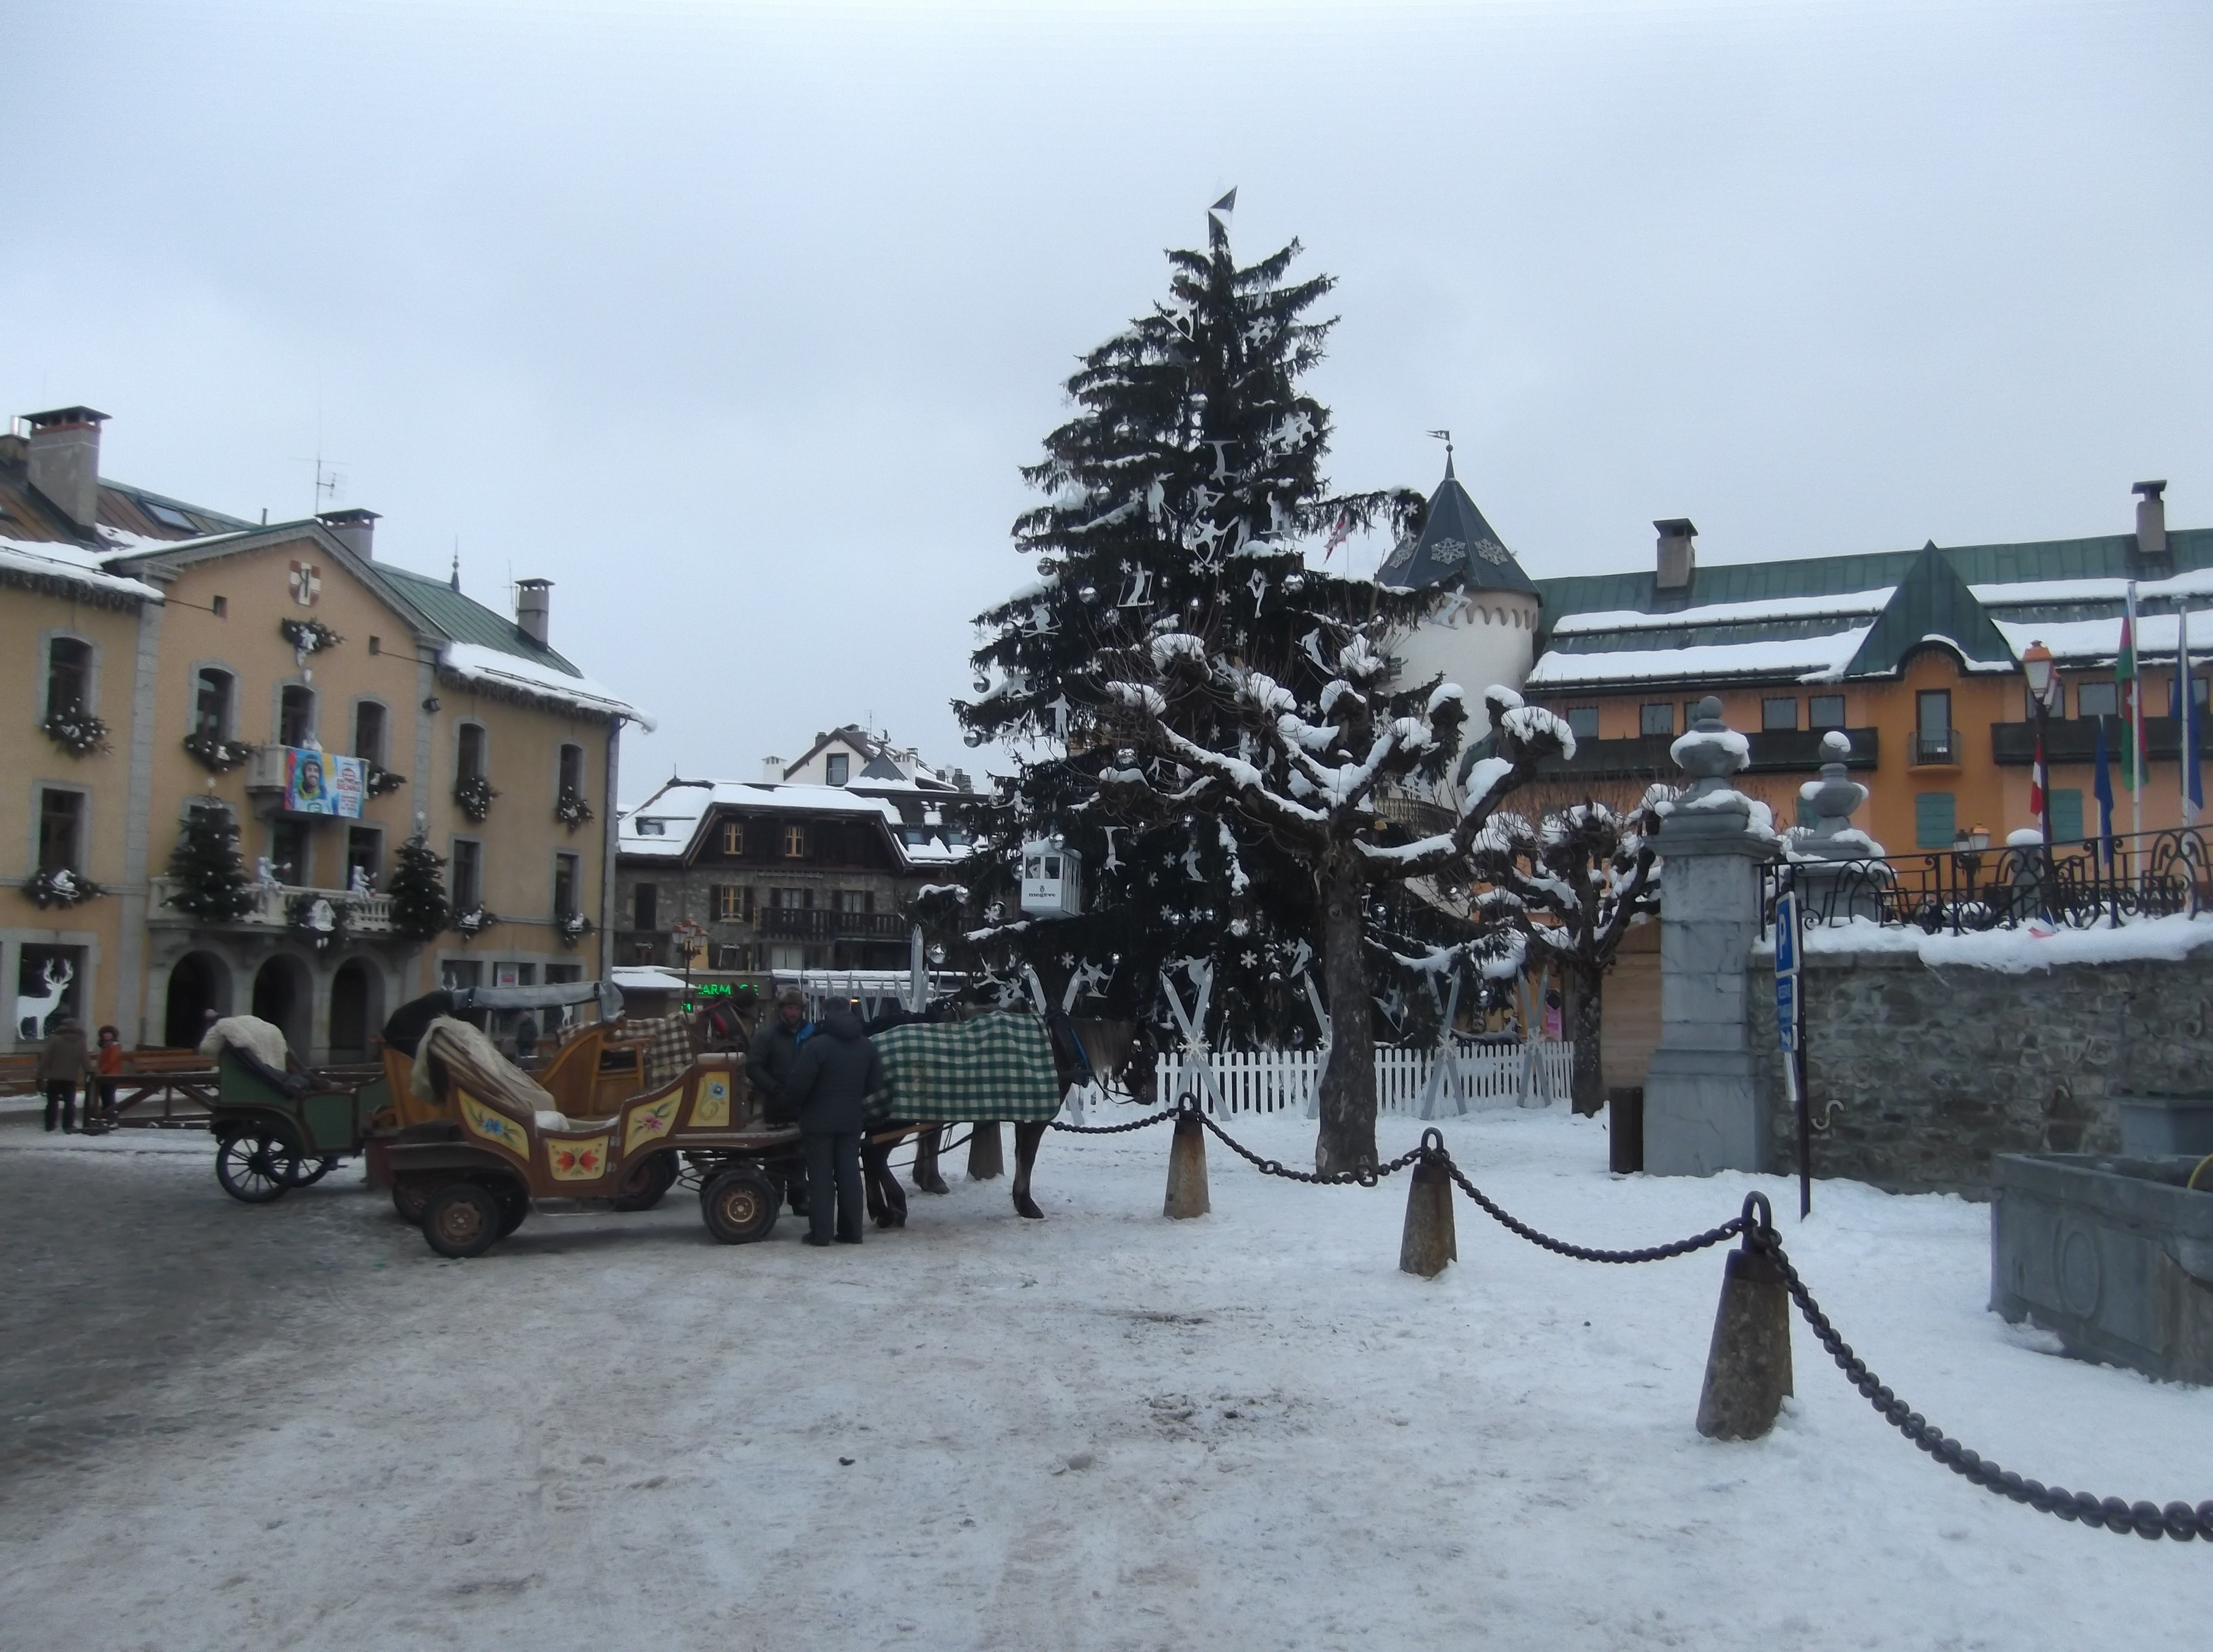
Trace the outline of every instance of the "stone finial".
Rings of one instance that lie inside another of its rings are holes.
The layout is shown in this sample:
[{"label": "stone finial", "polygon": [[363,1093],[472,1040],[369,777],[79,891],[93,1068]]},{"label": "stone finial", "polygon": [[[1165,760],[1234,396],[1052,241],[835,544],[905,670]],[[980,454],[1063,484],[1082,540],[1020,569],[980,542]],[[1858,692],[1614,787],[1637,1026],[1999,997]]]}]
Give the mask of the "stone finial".
[{"label": "stone finial", "polygon": [[1728,782],[1749,762],[1749,742],[1743,735],[1728,728],[1722,720],[1719,698],[1709,695],[1694,707],[1692,728],[1672,744],[1670,753],[1675,764],[1692,777],[1693,783],[1676,802],[1676,810],[1700,806],[1704,799],[1725,793],[1735,796]]},{"label": "stone finial", "polygon": [[1841,731],[1831,730],[1822,737],[1821,748],[1825,759],[1819,779],[1802,785],[1798,795],[1814,815],[1814,821],[1797,844],[1796,852],[1802,856],[1834,860],[1862,859],[1882,853],[1880,845],[1850,826],[1852,814],[1868,800],[1869,788],[1849,778],[1845,763],[1850,753],[1850,738]]}]

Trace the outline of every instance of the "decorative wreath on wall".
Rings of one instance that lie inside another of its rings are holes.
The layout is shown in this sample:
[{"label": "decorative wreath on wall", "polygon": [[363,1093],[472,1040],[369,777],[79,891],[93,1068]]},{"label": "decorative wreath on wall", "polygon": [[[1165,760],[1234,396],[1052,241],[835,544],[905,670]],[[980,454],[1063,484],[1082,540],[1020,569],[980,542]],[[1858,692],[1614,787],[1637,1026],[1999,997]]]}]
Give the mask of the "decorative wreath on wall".
[{"label": "decorative wreath on wall", "polygon": [[280,632],[299,655],[305,656],[337,646],[344,639],[319,619],[288,618],[280,620]]},{"label": "decorative wreath on wall", "polygon": [[24,884],[24,893],[41,909],[72,906],[106,894],[106,889],[76,871],[65,868],[42,870],[33,875]]},{"label": "decorative wreath on wall", "polygon": [[556,803],[556,818],[571,832],[594,818],[593,811],[582,796],[573,788],[563,786]]},{"label": "decorative wreath on wall", "polygon": [[472,822],[481,823],[487,818],[491,803],[499,794],[483,776],[478,776],[460,780],[454,787],[454,800]]},{"label": "decorative wreath on wall", "polygon": [[181,743],[184,750],[213,774],[220,775],[238,768],[247,761],[250,747],[244,742],[225,741],[209,734],[196,732],[184,737]]},{"label": "decorative wreath on wall", "polygon": [[310,942],[318,953],[326,951],[334,943],[344,939],[352,914],[351,902],[335,900],[311,890],[291,896],[286,905],[287,924]]},{"label": "decorative wreath on wall", "polygon": [[453,917],[451,928],[466,938],[472,938],[485,928],[497,922],[497,916],[480,904],[466,911],[458,913]]},{"label": "decorative wreath on wall", "polygon": [[368,796],[371,797],[382,796],[396,790],[406,783],[405,777],[373,763],[369,765],[365,784]]},{"label": "decorative wreath on wall", "polygon": [[557,930],[562,943],[566,947],[574,948],[586,936],[594,932],[594,927],[591,920],[580,911],[572,911],[560,915],[557,921]]},{"label": "decorative wreath on wall", "polygon": [[81,758],[108,748],[109,726],[79,705],[73,704],[52,710],[40,725],[42,732],[62,749],[72,756]]}]

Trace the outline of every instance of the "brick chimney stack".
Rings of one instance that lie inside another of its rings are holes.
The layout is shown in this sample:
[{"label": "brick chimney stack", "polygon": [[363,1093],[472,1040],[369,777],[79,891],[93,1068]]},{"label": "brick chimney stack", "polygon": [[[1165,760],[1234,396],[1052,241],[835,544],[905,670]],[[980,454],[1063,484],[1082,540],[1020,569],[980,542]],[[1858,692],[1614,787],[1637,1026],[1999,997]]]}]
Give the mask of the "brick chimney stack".
[{"label": "brick chimney stack", "polygon": [[550,592],[552,582],[540,577],[517,581],[516,622],[520,629],[541,648],[550,648]]},{"label": "brick chimney stack", "polygon": [[338,540],[364,561],[373,560],[374,523],[379,519],[377,513],[363,509],[349,509],[320,514],[316,519]]},{"label": "brick chimney stack", "polygon": [[90,535],[97,527],[101,425],[109,416],[81,405],[28,415],[27,479],[32,485],[84,533]]}]

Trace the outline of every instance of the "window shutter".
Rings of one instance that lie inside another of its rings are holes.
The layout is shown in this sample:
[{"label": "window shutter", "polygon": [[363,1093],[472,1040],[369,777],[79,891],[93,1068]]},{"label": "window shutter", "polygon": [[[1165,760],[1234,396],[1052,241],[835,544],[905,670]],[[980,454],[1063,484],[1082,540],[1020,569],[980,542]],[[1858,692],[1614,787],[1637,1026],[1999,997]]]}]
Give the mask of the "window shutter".
[{"label": "window shutter", "polygon": [[1919,792],[1915,798],[1916,845],[1923,850],[1951,850],[1954,845],[1956,825],[1956,804],[1954,792]]},{"label": "window shutter", "polygon": [[2081,842],[2084,839],[2084,796],[2079,788],[2053,789],[2051,795],[2050,808],[2052,832],[2055,843]]}]

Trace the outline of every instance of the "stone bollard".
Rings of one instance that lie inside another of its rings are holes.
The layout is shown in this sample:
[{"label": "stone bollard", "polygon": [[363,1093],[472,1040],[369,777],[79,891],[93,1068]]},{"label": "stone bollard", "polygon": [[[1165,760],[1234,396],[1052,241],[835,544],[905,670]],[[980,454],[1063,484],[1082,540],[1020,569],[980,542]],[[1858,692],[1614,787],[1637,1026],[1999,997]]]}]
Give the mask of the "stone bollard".
[{"label": "stone bollard", "polygon": [[1186,1097],[1180,1106],[1174,1128],[1164,1205],[1164,1216],[1170,1219],[1187,1219],[1209,1214],[1210,1208],[1207,1179],[1204,1130],[1194,1099]]},{"label": "stone bollard", "polygon": [[1426,1278],[1434,1278],[1457,1258],[1452,1181],[1448,1173],[1442,1133],[1433,1128],[1424,1132],[1421,1143],[1423,1156],[1411,1173],[1402,1240],[1399,1270]]},{"label": "stone bollard", "polygon": [[995,1179],[1005,1173],[1001,1127],[997,1121],[987,1123],[978,1122],[972,1125],[966,1173],[972,1181]]},{"label": "stone bollard", "polygon": [[1697,1418],[1698,1432],[1709,1438],[1749,1440],[1762,1437],[1771,1429],[1783,1398],[1794,1392],[1789,1332],[1790,1301],[1782,1272],[1760,1240],[1772,1231],[1771,1213],[1764,1195],[1754,1193],[1746,1199],[1745,1216],[1757,1224],[1745,1233],[1742,1247],[1728,1253]]}]

